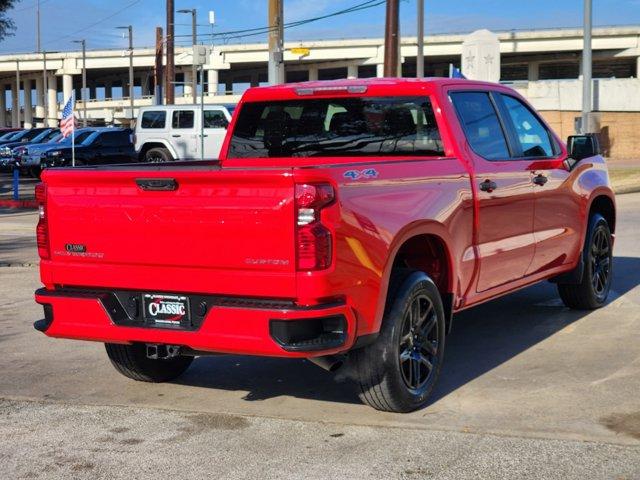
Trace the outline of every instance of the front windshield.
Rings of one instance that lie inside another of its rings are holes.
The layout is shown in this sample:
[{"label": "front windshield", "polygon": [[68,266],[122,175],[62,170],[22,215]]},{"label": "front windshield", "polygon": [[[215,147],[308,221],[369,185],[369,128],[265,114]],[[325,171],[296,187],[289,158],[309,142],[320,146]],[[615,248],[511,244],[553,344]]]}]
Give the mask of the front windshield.
[{"label": "front windshield", "polygon": [[[75,134],[75,140],[74,140],[76,145],[80,144],[90,135],[95,132],[89,131],[83,131]],[[57,143],[61,146],[72,146],[72,137],[71,135],[61,140]]]},{"label": "front windshield", "polygon": [[90,132],[89,136],[85,136],[82,140],[78,140],[78,136],[76,139],[76,143],[81,143],[84,145],[91,145],[98,136],[99,136],[100,132],[96,131],[92,132]]},{"label": "front windshield", "polygon": [[444,156],[443,146],[429,97],[346,97],[323,99],[299,99],[283,101],[247,103],[241,108],[230,145],[229,158],[306,157],[399,155]]},{"label": "front windshield", "polygon": [[9,139],[17,133],[14,131],[10,132],[8,132],[3,134],[0,136],[0,140],[7,140]]},{"label": "front windshield", "polygon": [[40,143],[45,141],[49,138],[51,134],[51,130],[46,130],[39,132],[36,136],[31,139],[32,143]]},{"label": "front windshield", "polygon": [[25,131],[14,131],[6,134],[1,137],[0,136],[0,140],[15,140],[19,139],[23,134],[24,136]]},{"label": "front windshield", "polygon": [[27,130],[23,136],[21,138],[22,141],[30,141],[37,138],[37,137],[43,133],[44,133],[44,131],[39,129],[35,129],[31,130]]},{"label": "front windshield", "polygon": [[57,138],[62,136],[58,130],[52,130],[43,135],[43,137],[39,140],[43,143],[45,143],[56,140]]}]

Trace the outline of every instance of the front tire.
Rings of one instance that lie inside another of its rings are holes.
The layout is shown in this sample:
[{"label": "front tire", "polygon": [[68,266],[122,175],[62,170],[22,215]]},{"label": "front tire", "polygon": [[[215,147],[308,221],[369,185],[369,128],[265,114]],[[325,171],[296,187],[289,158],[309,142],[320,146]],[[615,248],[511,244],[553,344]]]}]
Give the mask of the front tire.
[{"label": "front tire", "polygon": [[379,336],[374,344],[352,352],[351,358],[360,388],[360,397],[363,402],[378,410],[393,412],[409,412],[425,406],[439,376],[444,358],[445,334],[445,315],[440,295],[434,282],[423,272],[403,270],[395,273],[396,280],[390,283],[387,305]]},{"label": "front tire", "polygon": [[118,372],[127,377],[137,381],[158,383],[172,380],[178,377],[184,373],[193,361],[193,357],[179,356],[167,359],[151,359],[146,356],[146,345],[138,343],[130,345],[111,344],[107,343],[105,345],[107,353],[111,362]]},{"label": "front tire", "polygon": [[577,284],[558,284],[559,295],[567,307],[580,310],[592,310],[604,306],[611,288],[613,259],[612,254],[612,238],[608,223],[599,213],[591,216],[583,250],[584,271],[581,282]]}]

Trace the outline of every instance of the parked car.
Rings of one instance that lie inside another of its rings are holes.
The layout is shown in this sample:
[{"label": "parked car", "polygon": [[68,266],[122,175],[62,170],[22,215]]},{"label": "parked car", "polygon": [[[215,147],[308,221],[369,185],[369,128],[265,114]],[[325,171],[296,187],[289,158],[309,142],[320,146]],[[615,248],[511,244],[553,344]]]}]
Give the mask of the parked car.
[{"label": "parked car", "polygon": [[[225,105],[204,105],[204,117],[200,105],[172,105],[163,106],[142,107],[139,112],[135,129],[134,144],[140,161],[147,162],[164,162],[180,160],[198,160],[202,158],[209,160],[217,159],[230,121],[232,108]],[[204,156],[202,152],[201,121],[204,120]]]},{"label": "parked car", "polygon": [[604,306],[611,286],[613,238],[616,227],[615,199],[595,136],[570,136],[567,147],[519,93],[503,85],[456,79],[362,79],[330,82],[312,82],[251,89],[244,94],[227,133],[219,162],[81,168],[73,172],[58,168],[45,172],[36,192],[42,214],[37,228],[42,288],[35,293],[36,301],[44,306],[44,318],[33,325],[48,336],[105,342],[108,356],[119,373],[138,381],[161,382],[176,378],[188,368],[195,356],[217,353],[305,358],[333,372],[346,359],[363,401],[379,410],[407,412],[426,405],[443,366],[446,341],[455,313],[546,279],[557,283],[560,297],[569,308],[590,310]]},{"label": "parked car", "polygon": [[1,132],[0,133],[0,145],[5,142],[9,142],[14,137],[15,137],[25,130],[19,129],[8,129]]},{"label": "parked car", "polygon": [[[134,162],[137,158],[131,139],[131,129],[103,127],[104,128],[93,128],[91,132],[81,140],[77,141],[75,147],[75,165],[101,165]],[[65,166],[72,166],[72,147],[70,142],[66,142],[64,146],[48,150],[41,164],[43,168]]]},{"label": "parked car", "polygon": [[20,165],[20,159],[26,150],[28,145],[34,145],[47,142],[60,135],[59,129],[55,128],[42,128],[39,133],[32,138],[24,141],[11,141],[5,144],[0,147],[0,167],[4,168],[14,164]]},{"label": "parked car", "polygon": [[19,146],[29,144],[42,138],[52,129],[49,128],[37,128],[35,129],[7,132],[5,139],[0,141],[0,171],[6,171],[12,169],[14,164],[17,162],[13,154],[13,148]]},{"label": "parked car", "polygon": [[3,154],[2,149],[5,145],[10,144],[26,143],[32,140],[43,132],[50,129],[46,127],[40,127],[24,130],[17,131],[12,134],[6,138],[0,138],[0,154]]},{"label": "parked car", "polygon": [[[46,157],[47,151],[71,146],[71,137],[64,138],[61,134],[59,134],[45,143],[25,145],[23,150],[16,156],[16,160],[22,171],[34,177],[39,177],[41,170],[43,161]],[[93,128],[82,128],[75,131],[75,141],[79,144],[83,142],[94,130]]]}]

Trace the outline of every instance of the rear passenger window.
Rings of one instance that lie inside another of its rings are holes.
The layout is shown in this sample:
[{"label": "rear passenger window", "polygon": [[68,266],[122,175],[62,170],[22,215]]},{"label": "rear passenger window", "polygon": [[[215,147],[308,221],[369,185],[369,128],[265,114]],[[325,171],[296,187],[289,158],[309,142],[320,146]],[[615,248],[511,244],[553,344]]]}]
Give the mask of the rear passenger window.
[{"label": "rear passenger window", "polygon": [[107,132],[100,135],[100,141],[103,146],[114,146],[112,147],[124,146],[130,143],[130,135],[125,131],[115,131],[113,132]]},{"label": "rear passenger window", "polygon": [[204,115],[204,128],[225,128],[228,126],[228,122],[222,111],[216,110],[205,110]]},{"label": "rear passenger window", "polygon": [[188,129],[194,127],[194,121],[195,115],[193,110],[177,110],[173,112],[172,127],[176,129]]},{"label": "rear passenger window", "polygon": [[506,95],[501,95],[507,110],[514,126],[521,148],[523,157],[552,157],[555,153],[549,132],[539,119],[519,100],[513,97]]},{"label": "rear passenger window", "polygon": [[145,111],[142,116],[141,123],[141,129],[161,129],[165,127],[166,121],[166,111]]},{"label": "rear passenger window", "polygon": [[497,114],[487,92],[452,92],[450,95],[471,148],[479,155],[489,160],[508,159],[510,156],[505,136],[499,121]]}]

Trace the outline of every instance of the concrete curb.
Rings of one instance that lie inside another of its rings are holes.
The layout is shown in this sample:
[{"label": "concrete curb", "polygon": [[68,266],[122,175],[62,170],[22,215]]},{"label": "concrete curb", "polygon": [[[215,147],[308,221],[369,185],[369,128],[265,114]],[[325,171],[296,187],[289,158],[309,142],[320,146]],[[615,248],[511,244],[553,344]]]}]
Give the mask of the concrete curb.
[{"label": "concrete curb", "polygon": [[634,185],[630,186],[626,186],[622,187],[614,188],[614,193],[617,195],[625,194],[638,193],[640,192],[640,185]]}]

